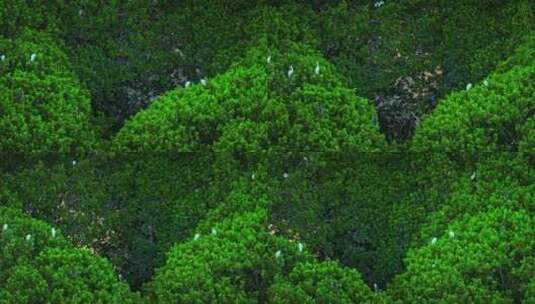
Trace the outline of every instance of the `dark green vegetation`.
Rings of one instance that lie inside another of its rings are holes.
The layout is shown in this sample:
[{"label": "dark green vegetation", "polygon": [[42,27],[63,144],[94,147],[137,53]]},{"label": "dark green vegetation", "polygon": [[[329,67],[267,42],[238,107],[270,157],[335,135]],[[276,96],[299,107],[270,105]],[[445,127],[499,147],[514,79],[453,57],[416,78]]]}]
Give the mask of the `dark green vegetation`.
[{"label": "dark green vegetation", "polygon": [[7,0],[0,2],[0,260],[0,303],[535,303],[535,5],[529,0],[501,1],[211,1],[25,1]]}]

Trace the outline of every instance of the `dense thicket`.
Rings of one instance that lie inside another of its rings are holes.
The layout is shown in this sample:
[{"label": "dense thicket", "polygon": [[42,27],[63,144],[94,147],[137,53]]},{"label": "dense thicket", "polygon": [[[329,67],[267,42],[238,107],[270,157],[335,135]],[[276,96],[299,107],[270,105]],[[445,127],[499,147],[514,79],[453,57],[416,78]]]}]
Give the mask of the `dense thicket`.
[{"label": "dense thicket", "polygon": [[0,303],[446,303],[532,303],[535,297],[535,175],[535,30],[534,5],[529,1],[325,1],[57,1],[4,1],[0,6],[0,243]]}]

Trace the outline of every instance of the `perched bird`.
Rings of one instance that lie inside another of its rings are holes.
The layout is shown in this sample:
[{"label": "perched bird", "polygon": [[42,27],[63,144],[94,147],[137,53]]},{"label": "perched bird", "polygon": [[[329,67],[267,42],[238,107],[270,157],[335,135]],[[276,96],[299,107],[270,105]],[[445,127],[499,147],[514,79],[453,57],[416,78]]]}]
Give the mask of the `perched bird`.
[{"label": "perched bird", "polygon": [[200,83],[204,86],[208,85],[207,84],[207,80],[204,78],[203,77],[200,81]]},{"label": "perched bird", "polygon": [[0,58],[1,61],[4,61],[6,57],[5,55],[1,55]]},{"label": "perched bird", "polygon": [[466,87],[466,90],[470,90],[472,88],[472,84],[470,83],[468,83]]},{"label": "perched bird", "polygon": [[271,56],[268,56],[266,60],[269,65],[271,61]]},{"label": "perched bird", "polygon": [[281,250],[278,250],[275,254],[275,256],[277,259],[281,257],[282,253]]},{"label": "perched bird", "polygon": [[380,0],[382,1],[379,1],[374,3],[374,7],[378,8],[379,7],[383,6],[384,5],[384,1]]},{"label": "perched bird", "polygon": [[377,284],[375,283],[373,284],[374,290],[375,292],[379,292],[379,288]]},{"label": "perched bird", "polygon": [[51,232],[52,238],[55,238],[56,234],[56,230],[53,226],[51,229]]},{"label": "perched bird", "polygon": [[30,61],[32,62],[35,61],[36,57],[36,54],[34,53],[32,53],[30,57]]},{"label": "perched bird", "polygon": [[303,252],[304,246],[300,241],[298,244],[298,248],[299,252]]},{"label": "perched bird", "polygon": [[196,233],[198,234],[195,234],[193,240],[198,240],[200,238],[200,234]]},{"label": "perched bird", "polygon": [[294,72],[294,69],[292,65],[290,65],[288,72],[288,78],[291,78]]},{"label": "perched bird", "polygon": [[319,75],[320,73],[320,66],[318,61],[316,64],[315,70],[314,71],[316,75]]},{"label": "perched bird", "polygon": [[448,234],[449,234],[450,239],[454,239],[455,235],[453,231],[450,230]]},{"label": "perched bird", "polygon": [[185,86],[185,88],[188,88],[191,84],[191,82],[190,81],[186,81]]},{"label": "perched bird", "polygon": [[29,234],[27,234],[25,239],[27,240],[25,241],[30,241],[31,239],[31,235]]},{"label": "perched bird", "polygon": [[74,167],[77,163],[77,161],[75,160],[74,161],[73,159],[72,164]]},{"label": "perched bird", "polygon": [[285,179],[288,178],[288,173],[284,173],[283,176]]},{"label": "perched bird", "polygon": [[484,86],[488,87],[489,83],[488,80],[485,79],[483,82]]},{"label": "perched bird", "polygon": [[3,224],[2,229],[3,231],[7,231],[8,229],[8,224]]},{"label": "perched bird", "polygon": [[434,236],[431,241],[431,244],[434,244],[432,245],[436,244],[437,240],[436,236],[435,238]]},{"label": "perched bird", "polygon": [[255,179],[255,175],[254,172],[251,176],[251,179],[254,180]]},{"label": "perched bird", "polygon": [[211,233],[212,235],[216,235],[217,233],[216,229],[214,228],[212,228]]},{"label": "perched bird", "polygon": [[474,180],[476,177],[476,172],[473,172],[473,173],[470,177],[471,180]]},{"label": "perched bird", "polygon": [[79,16],[82,16],[83,15],[83,11],[81,8],[78,12]]}]

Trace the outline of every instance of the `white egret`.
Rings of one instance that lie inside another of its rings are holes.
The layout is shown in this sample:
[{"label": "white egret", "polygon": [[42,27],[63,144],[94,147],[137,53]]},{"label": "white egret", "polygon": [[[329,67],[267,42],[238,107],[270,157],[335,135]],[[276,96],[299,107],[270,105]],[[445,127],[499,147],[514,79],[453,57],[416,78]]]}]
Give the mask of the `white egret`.
[{"label": "white egret", "polygon": [[200,83],[204,86],[208,85],[207,84],[207,80],[204,78],[203,77],[200,81]]},{"label": "white egret", "polygon": [[51,234],[52,238],[55,238],[56,234],[56,230],[53,226],[51,229]]},{"label": "white egret", "polygon": [[300,241],[298,244],[298,248],[299,252],[303,252],[304,246]]},{"label": "white egret", "polygon": [[432,245],[436,244],[437,240],[436,236],[435,238],[434,236],[431,241],[431,244],[434,244]]},{"label": "white egret", "polygon": [[281,257],[282,253],[281,250],[278,250],[275,254],[275,256],[277,259]]},{"label": "white egret", "polygon": [[191,82],[190,81],[186,81],[185,86],[185,88],[188,88],[191,84]]},{"label": "white egret", "polygon": [[316,75],[319,75],[320,73],[320,66],[318,61],[316,64],[315,70],[314,71]]},{"label": "white egret", "polygon": [[472,88],[472,84],[470,83],[468,83],[466,87],[466,89],[467,91],[471,89]]},{"label": "white egret", "polygon": [[484,86],[488,87],[489,83],[489,81],[485,79],[483,82]]},{"label": "white egret", "polygon": [[450,239],[454,239],[455,235],[455,233],[454,232],[450,230],[448,234],[449,234]]},{"label": "white egret", "polygon": [[474,180],[476,177],[476,172],[473,172],[473,173],[470,177],[471,180]]},{"label": "white egret", "polygon": [[8,229],[8,224],[3,224],[2,229],[3,231],[7,231]]},{"label": "white egret", "polygon": [[25,241],[30,241],[31,239],[31,235],[29,234],[27,234],[25,239],[27,240]]},{"label": "white egret", "polygon": [[196,233],[198,234],[195,234],[193,240],[198,240],[200,238],[200,234]]},{"label": "white egret", "polygon": [[32,53],[30,57],[30,61],[32,62],[35,61],[36,57],[36,54],[34,53]]},{"label": "white egret", "polygon": [[283,176],[285,179],[288,178],[289,174],[288,176],[288,173],[284,173]]},{"label": "white egret", "polygon": [[0,58],[1,61],[4,61],[6,57],[5,55],[1,55]]},{"label": "white egret", "polygon": [[291,78],[294,72],[294,69],[292,65],[290,65],[288,72],[288,78]]},{"label": "white egret", "polygon": [[214,235],[218,234],[217,233],[217,230],[214,228],[211,229],[211,234]]},{"label": "white egret", "polygon": [[269,65],[271,61],[271,56],[268,56],[266,60]]}]

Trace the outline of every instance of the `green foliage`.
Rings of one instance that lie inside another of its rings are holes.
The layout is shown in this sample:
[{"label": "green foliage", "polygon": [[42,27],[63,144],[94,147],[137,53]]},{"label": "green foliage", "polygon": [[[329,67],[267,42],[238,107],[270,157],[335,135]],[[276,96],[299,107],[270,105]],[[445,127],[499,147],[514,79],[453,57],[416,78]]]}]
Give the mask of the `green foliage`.
[{"label": "green foliage", "polygon": [[198,234],[193,240],[176,246],[170,251],[166,265],[157,271],[154,282],[149,286],[153,300],[159,303],[194,302],[214,302],[253,303],[266,301],[267,289],[274,280],[275,275],[287,273],[297,261],[303,261],[310,260],[310,256],[304,252],[299,252],[297,244],[270,234],[267,227],[265,210],[260,208],[255,211],[237,214],[226,219],[214,226],[210,234]]},{"label": "green foliage", "polygon": [[412,143],[413,149],[419,151],[427,151],[468,154],[465,158],[478,153],[502,151],[517,151],[518,142],[522,140],[521,135],[521,129],[531,115],[535,106],[533,96],[535,89],[535,66],[529,65],[522,67],[516,67],[505,73],[492,75],[483,83],[469,90],[450,94],[437,108],[434,113],[425,120],[417,131]]},{"label": "green foliage", "polygon": [[5,207],[0,207],[0,221],[2,226],[0,234],[1,249],[0,254],[0,285],[3,286],[9,277],[12,269],[20,263],[27,263],[37,257],[46,247],[64,248],[69,245],[58,230],[56,237],[52,236],[52,227],[41,221],[33,219],[21,213],[20,211]]},{"label": "green foliage", "polygon": [[[272,64],[266,62],[267,53],[255,49],[244,63],[213,79],[206,86],[198,85],[185,89],[178,89],[160,98],[148,109],[140,113],[127,123],[117,136],[115,142],[118,149],[138,151],[201,151],[205,149],[232,152],[312,150],[339,150],[345,148],[361,151],[373,150],[382,145],[382,139],[372,121],[375,114],[365,100],[355,97],[352,92],[342,86],[332,67],[309,49],[299,46],[292,46],[287,56],[272,53]],[[317,62],[322,70],[319,75],[313,74]],[[286,73],[291,65],[295,74],[289,78]]]},{"label": "green foliage", "polygon": [[[14,198],[22,202],[22,209],[34,217],[51,223],[60,228],[75,244],[90,246],[98,250],[106,246],[105,238],[110,229],[109,216],[109,210],[106,205],[107,200],[106,185],[102,177],[105,172],[95,164],[99,164],[98,159],[83,159],[68,161],[61,157],[55,159],[51,157],[48,162],[37,162],[25,168],[19,163],[19,170],[5,179],[8,189],[12,194]],[[21,158],[18,162],[23,162],[26,160]]]},{"label": "green foliage", "polygon": [[143,153],[130,155],[120,154],[102,164],[108,167],[107,196],[113,215],[108,214],[108,218],[115,234],[112,242],[106,250],[107,255],[120,269],[124,277],[133,287],[138,288],[152,277],[154,268],[161,265],[164,260],[164,255],[175,243],[183,241],[189,237],[201,219],[205,217],[207,212],[219,202],[219,197],[224,191],[214,179],[214,175],[211,171],[212,154],[204,153],[160,154]]},{"label": "green foliage", "polygon": [[430,244],[418,249],[409,251],[407,259],[407,270],[395,280],[389,291],[393,299],[411,303],[418,302],[437,303],[441,302],[456,303],[508,303],[519,301],[522,297],[520,289],[526,283],[517,271],[525,259],[532,260],[535,244],[532,237],[535,232],[534,217],[525,211],[514,212],[504,208],[497,208],[486,213],[482,213],[454,223],[436,239],[432,239]]},{"label": "green foliage", "polygon": [[[514,303],[535,301],[535,217],[534,195],[535,99],[534,4],[529,1],[369,1],[154,1],[5,1],[0,6],[0,151],[3,156],[0,171],[0,303],[137,303],[143,300],[116,277],[114,270],[134,289],[142,289],[148,302],[281,303],[406,303]],[[100,147],[95,133],[111,139],[105,154],[87,155]],[[418,125],[415,137],[405,145],[387,145],[386,141],[409,139]],[[60,159],[42,157],[59,152]]]},{"label": "green foliage", "polygon": [[3,74],[0,80],[0,144],[0,150],[4,153],[40,154],[52,152],[71,153],[78,153],[92,149],[95,145],[95,139],[90,126],[90,116],[91,112],[87,92],[81,88],[77,80],[69,70],[69,65],[65,56],[48,36],[32,32],[27,32],[14,42],[7,40],[1,40],[2,53],[6,59],[0,62]]},{"label": "green foliage", "polygon": [[271,286],[270,291],[270,303],[376,303],[375,298],[369,287],[364,284],[359,273],[352,269],[342,267],[334,262],[325,262],[319,263],[298,263],[286,278],[279,278],[276,283]]},{"label": "green foliage", "polygon": [[44,1],[29,1],[7,0],[2,2],[0,9],[0,35],[13,38],[18,36],[23,28],[27,27],[38,30],[42,30],[57,31],[57,25],[59,14],[64,8],[64,4],[62,0]]},{"label": "green foliage", "polygon": [[[18,70],[32,73],[40,76],[53,75],[77,78],[72,71],[72,67],[69,59],[64,52],[61,42],[53,36],[44,32],[25,29],[14,39],[0,37],[0,54],[4,56],[4,60],[0,61],[0,72],[3,74],[8,74]],[[32,61],[32,54],[36,57]]]},{"label": "green foliage", "polygon": [[137,295],[131,294],[127,285],[118,281],[110,263],[104,259],[95,256],[86,250],[76,249],[68,249],[48,248],[39,255],[32,266],[22,265],[16,267],[6,284],[5,292],[2,296],[7,303],[18,303],[38,301],[49,301],[57,303],[139,303],[140,299]]},{"label": "green foliage", "polygon": [[0,220],[2,227],[0,234],[0,284],[4,287],[0,291],[0,302],[5,303],[28,303],[49,301],[59,303],[71,302],[76,303],[133,303],[139,301],[137,294],[131,294],[127,285],[117,281],[112,266],[105,259],[94,256],[86,250],[80,249],[73,249],[60,232],[42,221],[36,220],[10,208],[0,207]]},{"label": "green foliage", "polygon": [[525,210],[532,213],[535,209],[533,197],[534,193],[533,177],[525,168],[529,167],[525,160],[513,158],[517,155],[510,153],[496,153],[481,159],[472,171],[465,171],[452,188],[450,197],[428,215],[427,219],[423,220],[421,230],[417,239],[419,243],[426,242],[435,235],[447,228],[448,224],[452,221],[501,207],[508,208],[512,210]]}]

